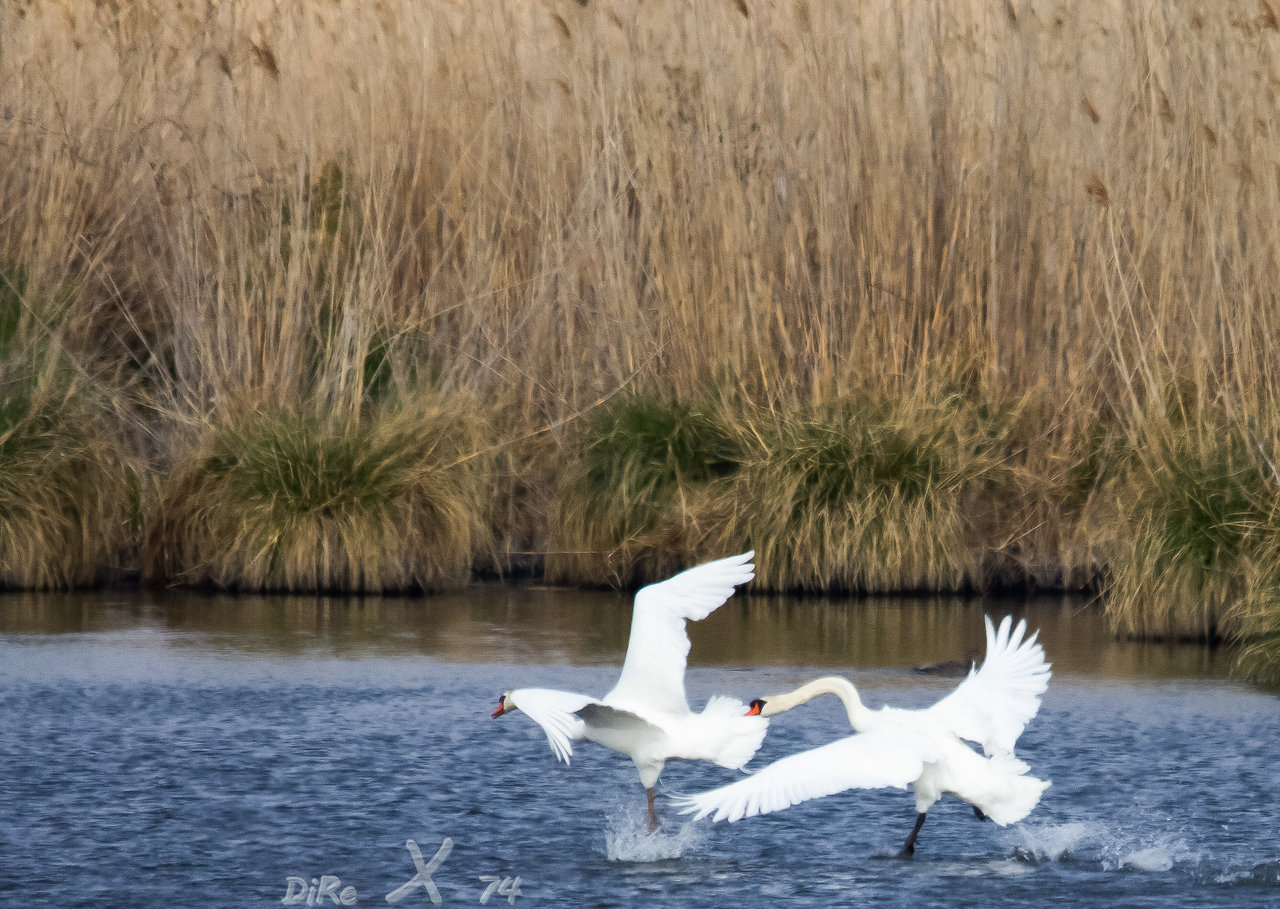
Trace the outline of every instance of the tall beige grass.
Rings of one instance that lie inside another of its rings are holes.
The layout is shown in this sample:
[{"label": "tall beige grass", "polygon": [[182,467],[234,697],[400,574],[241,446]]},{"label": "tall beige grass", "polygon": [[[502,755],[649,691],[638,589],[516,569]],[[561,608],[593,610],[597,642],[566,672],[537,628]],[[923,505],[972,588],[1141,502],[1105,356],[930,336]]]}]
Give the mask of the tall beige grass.
[{"label": "tall beige grass", "polygon": [[503,523],[496,566],[539,558],[574,419],[625,387],[688,401],[707,387],[728,388],[759,407],[801,411],[854,386],[900,397],[922,380],[968,384],[1020,414],[1008,448],[1019,491],[996,508],[1005,571],[1076,584],[1104,569],[1116,525],[1106,482],[1122,448],[1189,394],[1241,417],[1275,411],[1280,189],[1275,92],[1280,35],[1274,4],[1019,0],[1003,3],[668,0],[381,2],[54,3],[9,3],[0,12],[0,271],[16,262],[56,306],[34,314],[76,357],[113,382],[140,450],[166,470],[194,432],[236,401],[310,402],[348,416],[394,390],[474,388],[493,418]]},{"label": "tall beige grass", "polygon": [[51,358],[36,364],[19,355],[0,367],[0,588],[70,588],[115,580],[131,538],[130,527],[138,521],[136,461],[123,448],[118,428],[105,418],[104,407],[91,386]]},{"label": "tall beige grass", "polygon": [[[121,343],[171,345],[184,370],[190,344],[221,342],[227,383],[266,382],[312,314],[350,299],[356,339],[386,322],[391,342],[426,356],[446,379],[490,389],[534,422],[566,417],[630,378],[682,387],[726,375],[760,395],[812,395],[849,376],[882,375],[887,385],[956,350],[977,357],[999,390],[1048,386],[1062,399],[1100,384],[1117,408],[1162,395],[1174,379],[1196,382],[1208,393],[1255,397],[1273,386],[1267,345],[1276,226],[1272,107],[1257,88],[1274,75],[1272,18],[1094,2],[1065,15],[1053,4],[748,4],[719,3],[479,4],[229,2],[177,9],[165,3],[94,4],[69,1],[18,6],[6,12],[5,83],[6,199],[7,258],[78,257],[100,319],[111,315]],[[274,209],[275,196],[311,192],[328,166],[341,171],[345,206],[328,211],[357,242],[310,251],[355,260],[356,274],[314,295],[298,260],[267,276],[244,259],[282,234],[317,228],[316,215]],[[271,317],[260,311],[272,300],[293,307]]]},{"label": "tall beige grass", "polygon": [[401,592],[456,586],[469,579],[474,555],[486,545],[488,532],[483,462],[477,460],[479,423],[463,403],[421,397],[380,406],[359,421],[339,422],[316,415],[266,407],[218,418],[162,485],[146,540],[146,567],[151,576],[239,589],[312,591]]},{"label": "tall beige grass", "polygon": [[785,590],[878,592],[967,590],[988,587],[992,528],[985,524],[979,502],[1003,497],[998,488],[1010,486],[1005,440],[1007,415],[995,413],[954,391],[947,393],[925,384],[891,397],[870,393],[840,395],[807,408],[743,414],[746,456],[728,496],[746,506],[726,504],[725,537],[743,539],[758,552],[760,581],[773,588]]}]

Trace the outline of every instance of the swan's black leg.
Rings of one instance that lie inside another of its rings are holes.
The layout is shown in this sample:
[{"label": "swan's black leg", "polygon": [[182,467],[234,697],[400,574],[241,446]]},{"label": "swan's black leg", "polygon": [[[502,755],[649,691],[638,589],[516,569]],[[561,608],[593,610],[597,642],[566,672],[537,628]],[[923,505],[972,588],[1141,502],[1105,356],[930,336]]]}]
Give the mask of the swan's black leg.
[{"label": "swan's black leg", "polygon": [[909,858],[913,856],[919,833],[926,819],[926,812],[920,812],[917,816],[915,823],[903,846],[897,855],[898,858]]},{"label": "swan's black leg", "polygon": [[655,807],[655,791],[653,787],[646,788],[648,816],[648,829],[650,833],[656,831],[660,825],[659,819]]},{"label": "swan's black leg", "polygon": [[972,807],[974,815],[978,820],[983,821],[988,819],[987,815],[977,806],[973,805]]}]

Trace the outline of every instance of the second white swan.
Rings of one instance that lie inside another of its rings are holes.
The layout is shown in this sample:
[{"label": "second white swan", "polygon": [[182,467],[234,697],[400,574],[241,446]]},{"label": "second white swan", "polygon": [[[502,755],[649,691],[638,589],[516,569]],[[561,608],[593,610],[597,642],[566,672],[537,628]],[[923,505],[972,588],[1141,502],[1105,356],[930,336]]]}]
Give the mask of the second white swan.
[{"label": "second white swan", "polygon": [[[1052,672],[1035,634],[1024,640],[1025,620],[1011,630],[1011,617],[1005,617],[998,630],[985,618],[987,653],[982,667],[974,669],[954,691],[927,709],[866,708],[852,683],[838,677],[819,678],[787,694],[756,699],[748,713],[767,717],[789,710],[825,693],[841,698],[856,734],[782,759],[744,779],[710,791],[677,799],[684,813],[733,822],[749,816],[781,810],[804,801],[855,788],[914,787],[917,812],[916,822],[898,855],[912,856],[928,810],[946,792],[970,802],[977,816],[1005,825],[1017,822],[1031,812],[1050,783],[1028,775],[1030,767],[1012,754],[1017,738],[1036,713]],[[967,743],[981,745],[981,754]]]}]

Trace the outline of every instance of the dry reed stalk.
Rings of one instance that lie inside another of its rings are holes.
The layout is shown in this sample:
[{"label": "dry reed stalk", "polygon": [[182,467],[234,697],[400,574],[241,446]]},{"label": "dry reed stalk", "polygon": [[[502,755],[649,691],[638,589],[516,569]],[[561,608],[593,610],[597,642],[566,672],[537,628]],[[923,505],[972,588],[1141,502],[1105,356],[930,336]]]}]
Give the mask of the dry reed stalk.
[{"label": "dry reed stalk", "polygon": [[[146,417],[145,449],[157,465],[230,400],[310,401],[347,416],[425,376],[443,390],[473,386],[509,440],[569,445],[563,423],[621,387],[682,394],[716,385],[768,409],[802,407],[854,386],[900,397],[918,381],[970,381],[974,362],[990,395],[1006,404],[1034,397],[1076,407],[1048,451],[1025,448],[1027,489],[1044,488],[998,536],[1046,549],[1016,555],[1030,564],[1056,559],[1063,544],[1033,530],[1059,515],[1053,476],[1092,457],[1093,419],[1139,438],[1145,420],[1168,415],[1178,385],[1245,415],[1276,407],[1276,272],[1280,267],[1280,215],[1272,4],[1235,23],[1225,11],[1190,12],[1169,0],[1143,6],[1088,0],[1066,16],[1049,2],[926,6],[817,0],[791,5],[616,0],[554,9],[530,3],[275,3],[259,0],[180,8],[153,0],[122,6],[67,0],[5,8],[0,68],[0,270],[19,262],[54,305],[40,317],[95,374],[111,375]],[[513,551],[540,547],[547,492],[513,508]],[[528,487],[554,488],[558,459],[514,447],[510,465],[534,465]],[[342,189],[326,201],[322,175],[336,166]]]}]

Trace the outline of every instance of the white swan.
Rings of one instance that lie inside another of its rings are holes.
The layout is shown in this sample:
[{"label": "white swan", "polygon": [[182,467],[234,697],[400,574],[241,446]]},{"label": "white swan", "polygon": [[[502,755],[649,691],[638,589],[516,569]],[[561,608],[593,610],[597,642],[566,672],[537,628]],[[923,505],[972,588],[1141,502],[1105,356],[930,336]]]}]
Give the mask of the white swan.
[{"label": "white swan", "polygon": [[601,699],[575,693],[539,688],[510,689],[502,694],[493,718],[520,708],[542,727],[557,758],[569,763],[573,741],[594,741],[632,758],[647,793],[649,829],[659,826],[653,798],[655,784],[667,760],[701,759],[739,770],[750,759],[763,742],[768,720],[745,714],[746,705],[733,698],[713,696],[699,715],[691,712],[686,699],[683,678],[690,645],[685,626],[686,620],[701,620],[724,603],[739,585],[752,579],[754,551],[693,567],[662,582],[647,586],[636,592],[628,648],[618,683]]},{"label": "white swan", "polygon": [[[683,813],[733,822],[749,816],[781,810],[797,803],[854,788],[914,787],[918,816],[898,856],[912,856],[927,810],[946,792],[970,802],[978,818],[988,817],[1001,826],[1017,822],[1031,812],[1049,783],[1027,775],[1030,768],[1012,754],[1016,739],[1036,713],[1052,672],[1035,634],[1024,641],[1025,620],[1010,632],[1011,618],[1006,616],[997,630],[985,619],[987,655],[981,668],[974,668],[954,691],[925,710],[908,710],[884,707],[875,712],[864,706],[853,684],[840,677],[818,678],[788,694],[753,700],[750,713],[767,716],[787,711],[822,694],[834,694],[842,699],[856,734],[779,760],[748,777],[715,790],[676,799]],[[967,742],[979,744],[985,753],[979,754]]]}]

